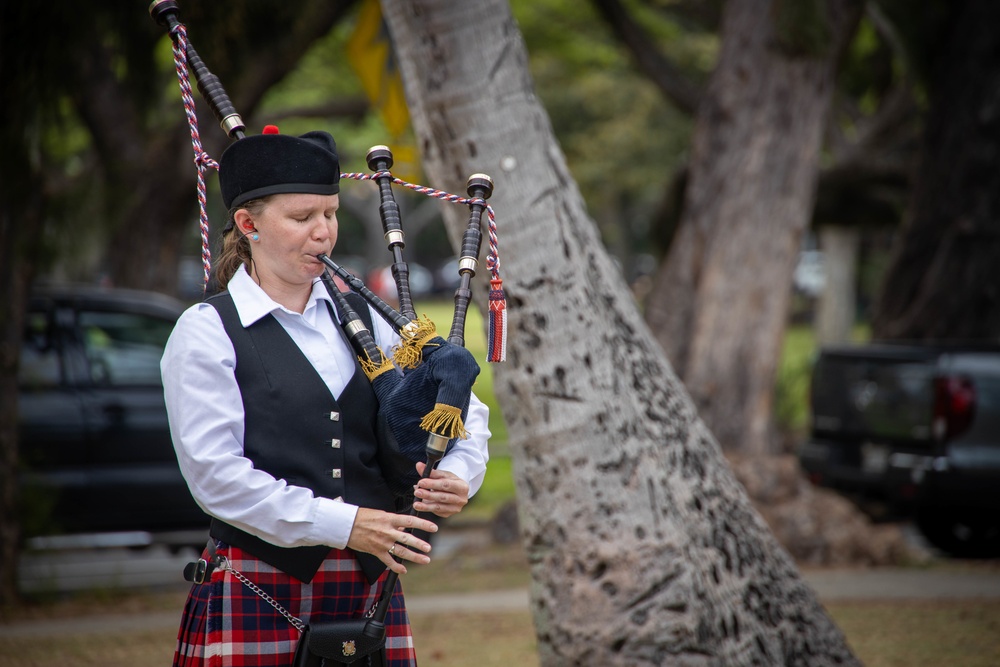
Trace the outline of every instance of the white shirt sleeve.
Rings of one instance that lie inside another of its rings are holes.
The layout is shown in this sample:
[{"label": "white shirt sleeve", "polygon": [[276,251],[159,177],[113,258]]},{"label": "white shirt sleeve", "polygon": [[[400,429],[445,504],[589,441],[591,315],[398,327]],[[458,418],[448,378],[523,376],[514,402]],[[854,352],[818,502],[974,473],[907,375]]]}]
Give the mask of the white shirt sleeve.
[{"label": "white shirt sleeve", "polygon": [[316,496],[309,489],[292,485],[254,467],[243,451],[244,414],[241,394],[234,375],[235,352],[215,307],[201,302],[187,310],[178,321],[165,349],[161,367],[170,431],[180,467],[194,498],[206,513],[282,547],[321,545],[344,548],[347,544],[358,507]]}]

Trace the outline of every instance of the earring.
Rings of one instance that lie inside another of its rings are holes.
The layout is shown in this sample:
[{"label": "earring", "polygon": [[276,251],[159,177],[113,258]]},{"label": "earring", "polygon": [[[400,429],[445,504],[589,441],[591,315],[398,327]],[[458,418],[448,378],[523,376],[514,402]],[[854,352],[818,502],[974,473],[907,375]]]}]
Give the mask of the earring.
[{"label": "earring", "polygon": [[251,234],[251,240],[254,241],[259,241],[260,237],[259,233],[255,232]]}]

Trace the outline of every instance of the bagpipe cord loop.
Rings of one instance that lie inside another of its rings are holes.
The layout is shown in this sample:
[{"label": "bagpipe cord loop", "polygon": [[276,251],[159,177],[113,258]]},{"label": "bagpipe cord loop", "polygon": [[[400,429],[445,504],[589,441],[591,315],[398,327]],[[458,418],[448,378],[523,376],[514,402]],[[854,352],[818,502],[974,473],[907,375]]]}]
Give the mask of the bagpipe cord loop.
[{"label": "bagpipe cord loop", "polygon": [[486,262],[490,277],[490,287],[488,303],[488,322],[487,361],[492,362],[501,362],[506,360],[507,316],[505,295],[500,274],[500,263],[496,220],[494,210],[483,199],[462,197],[439,190],[407,182],[394,176],[388,171],[381,171],[370,174],[353,172],[341,174],[341,178],[348,178],[361,181],[374,179],[388,175],[394,183],[418,193],[452,203],[466,205],[478,204],[484,206],[487,213],[488,225],[489,250]]},{"label": "bagpipe cord loop", "polygon": [[210,279],[211,267],[211,256],[207,207],[206,183],[204,175],[207,168],[219,169],[219,164],[205,152],[201,144],[195,103],[187,65],[187,43],[186,28],[179,24],[174,31],[173,49],[175,68],[180,86],[183,104],[189,127],[197,174],[197,197],[199,205],[199,223],[202,246],[203,290],[207,288]]}]

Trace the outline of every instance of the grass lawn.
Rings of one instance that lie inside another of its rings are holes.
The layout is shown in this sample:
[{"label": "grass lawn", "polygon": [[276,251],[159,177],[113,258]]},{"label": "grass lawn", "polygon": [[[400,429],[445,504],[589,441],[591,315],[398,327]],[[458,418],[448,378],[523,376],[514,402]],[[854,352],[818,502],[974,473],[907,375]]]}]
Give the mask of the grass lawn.
[{"label": "grass lawn", "polygon": [[[828,612],[845,634],[852,649],[866,667],[994,667],[1000,664],[1000,599],[986,600],[875,601],[839,601],[826,604]],[[166,592],[125,594],[112,591],[102,591],[5,610],[0,625],[17,621],[72,618],[109,619],[106,633],[76,635],[64,632],[38,637],[0,638],[0,667],[29,667],[169,665],[177,629],[171,625],[145,630],[116,630],[112,622],[116,615],[138,616],[176,611],[178,620],[185,593],[180,588]],[[420,664],[438,667],[531,667],[539,665],[533,623],[528,611],[496,613],[458,611],[446,613],[416,613],[411,617]],[[518,545],[479,546],[462,549],[423,568],[414,568],[402,579],[409,596],[528,587],[529,577],[523,553]]]},{"label": "grass lawn", "polygon": [[[1000,662],[1000,600],[988,601],[941,601],[862,603],[840,603],[828,605],[828,611],[844,632],[854,653],[866,667],[996,667]],[[438,667],[505,667],[509,665],[532,667],[539,665],[531,616],[527,612],[511,614],[459,614],[420,616],[413,618],[413,629],[419,657]]]},{"label": "grass lawn", "polygon": [[851,647],[867,667],[988,667],[1000,665],[1000,600],[950,600],[944,601],[839,602],[826,605],[831,616],[844,632]]},{"label": "grass lawn", "polygon": [[[866,667],[996,667],[1000,662],[1000,600],[988,601],[955,601],[831,604],[827,610],[844,631],[852,649]],[[418,614],[411,619],[420,664],[438,667],[533,667],[539,665],[534,630],[529,612],[503,613],[455,613],[443,614]],[[135,665],[170,665],[176,632],[173,628],[144,631],[116,632],[110,627],[108,634],[9,639],[0,639],[0,667],[131,667]]]}]

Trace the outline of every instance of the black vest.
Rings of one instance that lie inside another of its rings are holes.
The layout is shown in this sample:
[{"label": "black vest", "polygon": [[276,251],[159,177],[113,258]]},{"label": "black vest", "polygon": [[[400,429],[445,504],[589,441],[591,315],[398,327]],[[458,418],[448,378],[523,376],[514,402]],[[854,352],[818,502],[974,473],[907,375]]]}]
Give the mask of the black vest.
[{"label": "black vest", "polygon": [[[219,313],[236,353],[235,377],[240,388],[245,414],[244,454],[256,467],[293,485],[310,488],[317,497],[338,498],[355,505],[387,511],[397,511],[396,499],[385,480],[377,458],[376,417],[378,402],[369,382],[356,361],[354,374],[339,399],[335,399],[316,370],[277,320],[271,314],[244,329],[230,294],[225,291],[207,300]],[[212,537],[245,550],[265,562],[305,582],[310,582],[331,548],[327,546],[282,548],[215,518],[209,531]],[[354,552],[368,580],[373,583],[386,568],[373,554]]]}]

